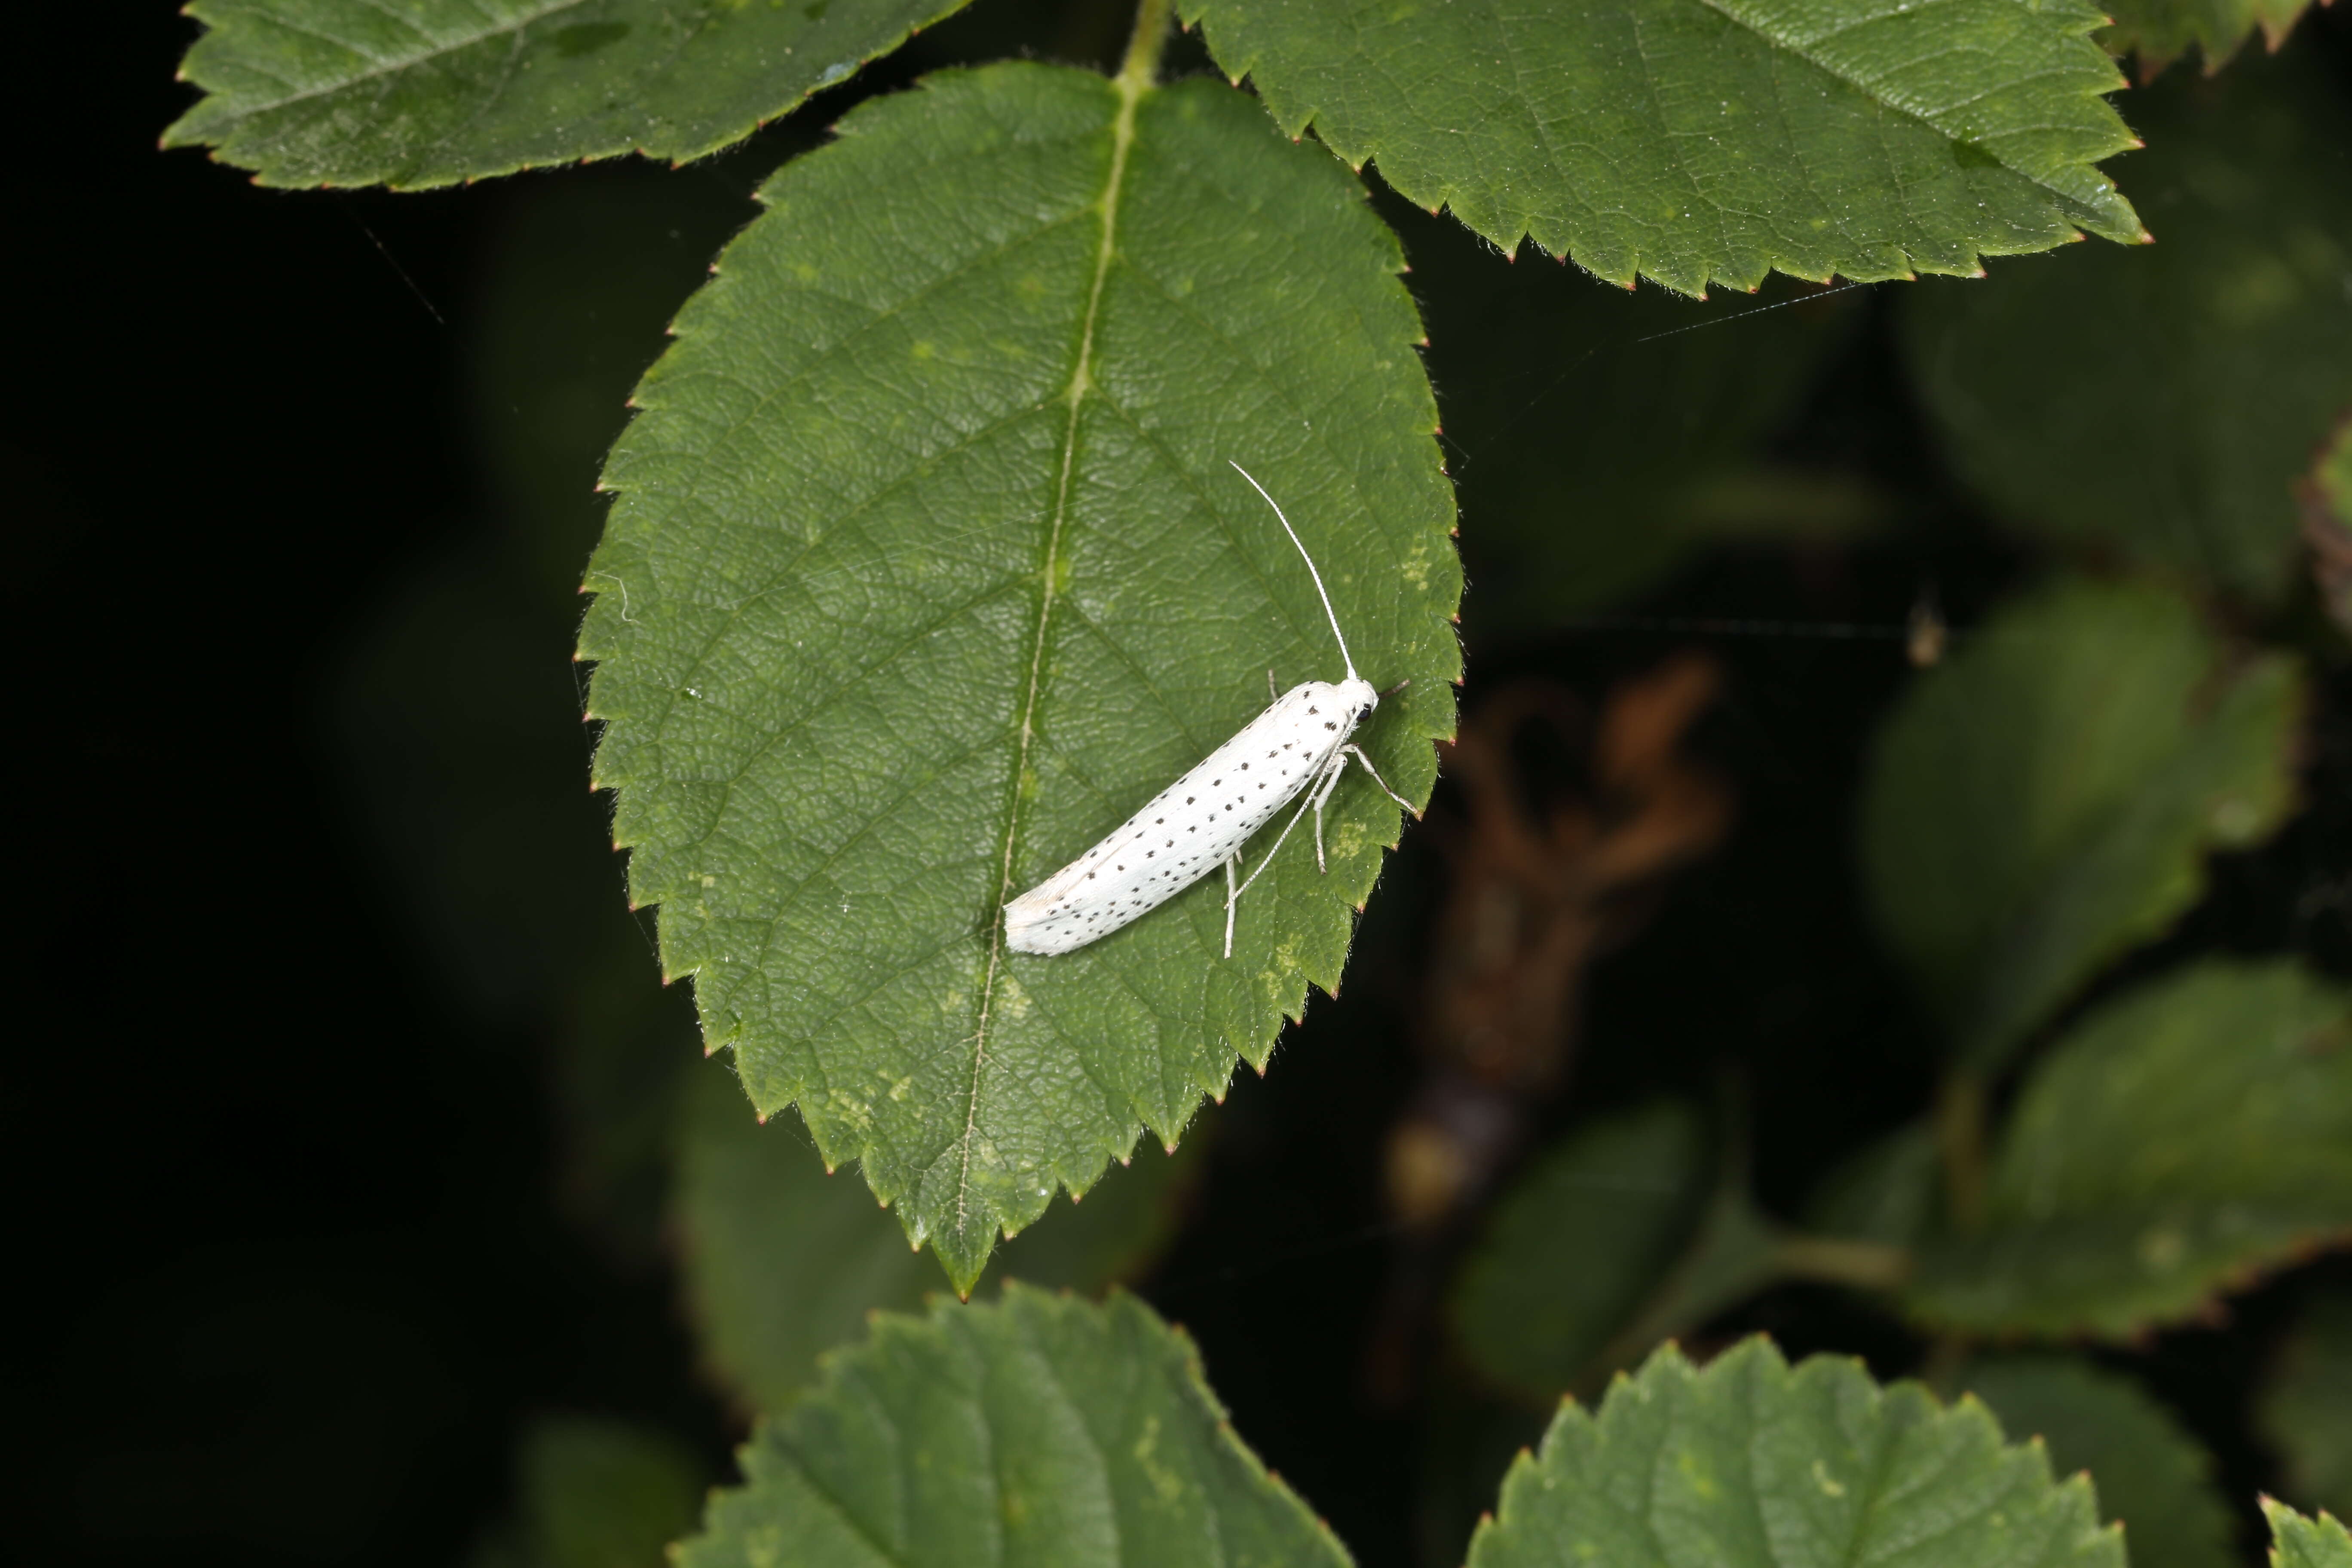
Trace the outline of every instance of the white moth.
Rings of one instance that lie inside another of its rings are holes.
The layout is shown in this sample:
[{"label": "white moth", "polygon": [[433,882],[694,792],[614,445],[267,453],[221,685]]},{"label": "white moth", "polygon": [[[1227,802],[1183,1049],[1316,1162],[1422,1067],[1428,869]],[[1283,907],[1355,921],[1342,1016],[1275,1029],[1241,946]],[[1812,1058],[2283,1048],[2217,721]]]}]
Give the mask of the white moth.
[{"label": "white moth", "polygon": [[[1227,881],[1224,956],[1231,957],[1234,907],[1241,893],[1263,873],[1303,814],[1314,810],[1318,866],[1323,868],[1322,812],[1352,755],[1391,798],[1411,813],[1414,808],[1388,787],[1350,737],[1356,726],[1370,718],[1381,695],[1358,675],[1314,562],[1272,497],[1235,461],[1234,468],[1269,504],[1307,565],[1347,667],[1341,682],[1307,681],[1276,697],[1260,715],[1080,857],[1005,906],[1006,943],[1014,952],[1051,955],[1069,952],[1108,934],[1158,907],[1222,864]],[[1236,881],[1241,850],[1248,839],[1303,791],[1307,796],[1255,871]]]}]

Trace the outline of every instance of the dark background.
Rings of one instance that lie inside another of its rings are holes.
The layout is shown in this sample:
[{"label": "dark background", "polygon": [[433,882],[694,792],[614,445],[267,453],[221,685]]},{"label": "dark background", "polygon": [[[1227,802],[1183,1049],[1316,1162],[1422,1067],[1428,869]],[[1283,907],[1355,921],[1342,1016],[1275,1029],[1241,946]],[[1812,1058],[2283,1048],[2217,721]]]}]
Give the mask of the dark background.
[{"label": "dark background", "polygon": [[[976,10],[734,155],[688,171],[562,170],[430,195],[272,192],[155,138],[192,97],[173,72],[195,26],[163,4],[54,7],[17,60],[37,112],[13,181],[6,468],[13,683],[30,719],[15,763],[21,1008],[1,1098],[19,1308],[7,1373],[20,1436],[2,1530],[26,1561],[408,1563],[458,1556],[506,1504],[516,1432],[544,1410],[613,1412],[668,1428],[722,1471],[739,1428],[696,1377],[625,1128],[582,1131],[580,1076],[559,1058],[620,1016],[621,1056],[691,1050],[679,998],[661,996],[591,797],[568,654],[577,568],[593,537],[593,458],[627,384],[764,174],[856,100],[959,55],[1104,58],[1122,42],[1118,8],[983,0]],[[1775,442],[1925,500],[1898,538],[1837,552],[1738,554],[1686,570],[1613,618],[1530,638],[1472,636],[1467,703],[1511,674],[1540,671],[1593,697],[1692,640],[1676,617],[1735,616],[1876,626],[1884,636],[1706,637],[1728,682],[1699,740],[1739,791],[1739,828],[1597,977],[1575,1075],[1552,1123],[1669,1086],[1706,1096],[1729,1062],[1744,1086],[1766,1201],[1789,1205],[1831,1157],[1926,1101],[1925,1032],[1854,908],[1846,815],[1860,746],[1906,676],[1898,629],[1927,583],[1959,631],[2030,566],[1953,502],[1885,343],[1883,298],[1864,293],[1853,342]],[[1440,869],[1410,838],[1366,924],[1348,989],[1235,1089],[1192,1223],[1144,1293],[1194,1332],[1241,1432],[1369,1563],[1406,1561],[1431,1416],[1381,1408],[1361,1388],[1364,1326],[1388,1263],[1373,1176],[1380,1142],[1415,1073],[1396,1026]],[[2310,814],[2265,852],[2230,862],[2174,947],[2301,948],[2342,971],[2342,917],[2304,906],[2346,863],[2352,695],[2337,668],[2315,730]],[[2292,1284],[2242,1301],[2235,1328],[2169,1335],[2154,1359],[2158,1388],[2214,1444],[2241,1501],[2272,1473],[2237,1409]],[[1442,395],[1482,290],[1536,287],[1451,227],[1387,202],[1414,258]],[[1902,1333],[1823,1291],[1786,1289],[1721,1327],[1768,1326],[1793,1352],[1835,1344],[1899,1373],[1915,1352]],[[2342,15],[2307,19],[2296,43],[2347,58]]]}]

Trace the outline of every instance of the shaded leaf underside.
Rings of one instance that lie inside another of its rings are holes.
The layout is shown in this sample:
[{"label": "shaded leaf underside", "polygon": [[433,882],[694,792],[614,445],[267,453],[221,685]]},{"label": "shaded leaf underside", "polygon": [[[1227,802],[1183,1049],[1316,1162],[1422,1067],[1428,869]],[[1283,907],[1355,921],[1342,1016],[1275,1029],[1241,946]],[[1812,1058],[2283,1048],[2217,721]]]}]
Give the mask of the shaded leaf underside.
[{"label": "shaded leaf underside", "polygon": [[763,1110],[796,1101],[830,1163],[856,1158],[917,1240],[932,1239],[960,1285],[975,1278],[996,1237],[1040,1214],[1057,1183],[1079,1193],[1148,1126],[1169,1142],[1242,1056],[1261,1064],[1310,984],[1335,986],[1352,925],[1399,819],[1365,780],[1341,784],[1328,819],[1329,875],[1300,837],[1244,900],[1232,961],[1222,958],[1223,889],[1212,879],[1108,939],[1059,958],[1005,953],[1000,904],[1086,847],[1264,707],[1267,668],[1285,683],[1339,673],[1328,628],[1297,556],[1229,458],[1289,502],[1369,679],[1412,682],[1358,736],[1401,792],[1424,798],[1435,773],[1430,738],[1450,732],[1460,575],[1398,250],[1343,169],[1314,149],[1285,144],[1247,99],[1209,80],[1137,93],[1075,70],[1014,64],[947,75],[850,116],[836,145],[787,166],[761,193],[768,205],[688,309],[605,474],[618,499],[591,571],[582,657],[598,659],[591,713],[607,723],[597,761],[640,902],[658,902],[667,972],[693,975],[709,1043],[734,1047],[745,1086]]},{"label": "shaded leaf underside", "polygon": [[918,27],[958,9],[962,0],[828,0],[777,5],[730,0],[412,0],[396,6],[363,0],[196,0],[188,9],[210,28],[190,51],[182,72],[209,94],[166,132],[166,146],[208,144],[268,184],[424,187],[635,151],[681,161],[723,148],[898,44]]},{"label": "shaded leaf underside", "polygon": [[1813,279],[1906,278],[1918,272],[1974,273],[1980,256],[2044,249],[2085,230],[2121,241],[2144,237],[2137,215],[2093,164],[2136,142],[2101,95],[2123,84],[2113,64],[2085,36],[2104,19],[2086,4],[1989,0],[1487,0],[1370,5],[1365,0],[1192,0],[1183,15],[1204,22],[1213,54],[1231,76],[1249,76],[1283,128],[1297,135],[1307,126],[1353,164],[1375,159],[1387,182],[1431,210],[1441,205],[1506,249],[1526,237],[1622,286],[1643,276],[1691,294],[1713,282],[1753,289],[1773,268]]}]

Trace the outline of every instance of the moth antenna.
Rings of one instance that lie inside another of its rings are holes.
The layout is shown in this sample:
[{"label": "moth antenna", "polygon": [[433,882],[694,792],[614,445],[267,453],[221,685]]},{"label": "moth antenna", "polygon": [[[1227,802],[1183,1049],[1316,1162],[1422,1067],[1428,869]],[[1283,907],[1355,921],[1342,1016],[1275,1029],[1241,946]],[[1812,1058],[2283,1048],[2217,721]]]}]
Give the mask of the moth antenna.
[{"label": "moth antenna", "polygon": [[1237,461],[1228,458],[1229,462],[1276,513],[1277,519],[1305,561],[1333,629],[1346,665],[1346,678],[1351,681],[1358,678],[1352,659],[1316,564],[1279,506],[1259,483]]}]

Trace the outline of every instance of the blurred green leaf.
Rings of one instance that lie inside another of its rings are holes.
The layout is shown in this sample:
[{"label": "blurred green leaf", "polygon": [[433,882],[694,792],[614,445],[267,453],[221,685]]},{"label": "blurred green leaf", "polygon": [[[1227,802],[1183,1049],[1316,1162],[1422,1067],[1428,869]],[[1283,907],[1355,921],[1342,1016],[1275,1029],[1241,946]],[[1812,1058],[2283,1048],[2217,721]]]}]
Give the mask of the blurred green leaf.
[{"label": "blurred green leaf", "polygon": [[1906,1262],[1899,1248],[1874,1242],[1796,1234],[1762,1213],[1751,1194],[1744,1154],[1714,1149],[1706,1122],[1685,1104],[1666,1102],[1601,1121],[1541,1153],[1497,1206],[1486,1234],[1469,1256],[1454,1294],[1451,1315],[1466,1358],[1484,1376],[1545,1403],[1624,1364],[1781,1279],[1804,1276],[1880,1289],[1898,1282]]},{"label": "blurred green leaf", "polygon": [[1492,1513],[1502,1480],[1516,1459],[1538,1443],[1559,1402],[1555,1396],[1536,1406],[1519,1396],[1490,1394],[1458,1378],[1433,1380],[1419,1417],[1420,1456],[1415,1478],[1413,1560],[1423,1568],[1463,1568],[1465,1545],[1481,1520]]},{"label": "blurred green leaf", "polygon": [[2164,930],[2201,895],[2208,850],[2255,843],[2281,823],[2291,805],[2301,693],[2294,666],[2274,655],[2232,660],[2187,602],[2153,587],[2059,582],[2008,606],[1941,667],[1925,673],[1877,736],[1861,810],[1864,868],[1870,900],[1892,944],[1921,985],[1962,1058],[1984,1072],[1996,1068],[2048,1016],[2111,960]]},{"label": "blurred green leaf", "polygon": [[2086,229],[2123,241],[2140,234],[2133,209],[2093,165],[2134,143],[2103,96],[2123,80],[2087,36],[2105,18],[2076,0],[1959,0],[1935,6],[1799,5],[1789,0],[1630,0],[1513,10],[1340,0],[1179,0],[1187,21],[1204,20],[1212,52],[1231,77],[1249,76],[1284,131],[1297,137],[1311,123],[1321,141],[1356,166],[1375,159],[1386,182],[1428,211],[1441,206],[1507,252],[1524,237],[1623,287],[1642,275],[1691,295],[1716,282],[1750,290],[1774,268],[1801,278],[1874,279],[1976,270],[1979,256],[2043,249]]},{"label": "blurred green leaf", "polygon": [[662,1433],[613,1419],[574,1416],[541,1419],[527,1429],[520,1446],[515,1512],[474,1554],[475,1568],[663,1568],[667,1544],[693,1527],[707,1484],[701,1468],[678,1443]]},{"label": "blurred green leaf", "polygon": [[1706,1563],[1711,1568],[1823,1568],[1857,1562],[1902,1562],[1908,1568],[1999,1568],[2068,1564],[2123,1568],[2121,1536],[2098,1525],[2092,1487],[2080,1478],[2058,1484],[2040,1449],[2003,1443],[1998,1426],[1979,1405],[1944,1409],[1914,1383],[1882,1389],[1855,1361],[1813,1356],[1792,1369],[1766,1339],[1746,1340],[1701,1371],[1669,1345],[1633,1376],[1616,1381],[1595,1413],[1571,1404],[1562,1407],[1538,1452],[1513,1465],[1496,1515],[1472,1539],[1469,1568],[1591,1563],[1631,1568]]},{"label": "blurred green leaf", "polygon": [[1738,294],[1700,301],[1654,289],[1601,289],[1531,255],[1512,262],[1450,223],[1409,219],[1403,231],[1432,338],[1430,356],[1463,511],[1465,547],[1477,589],[1467,610],[1475,628],[1536,626],[1561,615],[1621,601],[1650,585],[1708,543],[1850,540],[1885,522],[1886,500],[1851,477],[1759,465],[1763,444],[1795,415],[1830,362],[1869,317],[1864,294],[1832,295],[1782,279],[1767,288],[1765,304]]},{"label": "blurred green leaf", "polygon": [[576,619],[579,574],[603,524],[605,503],[594,486],[604,456],[626,422],[628,392],[667,345],[667,326],[680,306],[708,279],[709,262],[730,235],[757,213],[748,177],[702,165],[691,171],[668,171],[626,162],[516,186],[488,247],[478,291],[475,347],[467,358],[478,445],[502,522],[537,584],[561,603],[567,630]]},{"label": "blurred green leaf", "polygon": [[557,1110],[559,1194],[571,1216],[593,1228],[607,1247],[635,1260],[652,1260],[667,1170],[673,1093],[681,1072],[699,1057],[689,996],[661,986],[649,933],[625,906],[622,862],[610,850],[604,806],[580,786],[587,748],[568,650],[575,595],[553,601],[509,553],[477,544],[451,553],[396,590],[356,636],[335,696],[349,798],[393,901],[455,1003],[505,1037],[541,1041]]},{"label": "blurred green leaf", "polygon": [[2312,554],[2314,574],[2328,613],[2346,632],[2352,632],[2352,409],[2339,420],[2307,477],[2299,487],[2304,534]]},{"label": "blurred green leaf", "polygon": [[1909,1247],[1929,1233],[1940,1218],[1940,1164],[1932,1125],[1923,1121],[1906,1125],[1864,1147],[1831,1171],[1815,1192],[1804,1215],[1807,1227],[1822,1235]]},{"label": "blurred green leaf", "polygon": [[2262,1499],[2263,1510],[2273,1530],[2273,1545],[2269,1556],[2273,1568],[2352,1568],[2352,1535],[2338,1520],[2323,1511],[2315,1519],[2303,1516],[2268,1498]]},{"label": "blurred green leaf", "polygon": [[[858,1337],[874,1310],[916,1311],[944,1284],[938,1263],[909,1247],[902,1230],[852,1173],[829,1175],[795,1114],[783,1111],[761,1126],[730,1070],[717,1061],[697,1073],[686,1099],[671,1208],[686,1289],[703,1355],[753,1408],[777,1411],[816,1375],[819,1353]],[[1129,1166],[1111,1170],[1080,1205],[1058,1196],[1045,1215],[993,1256],[980,1288],[1004,1277],[1093,1294],[1145,1268],[1171,1237],[1178,1202],[1204,1147],[1197,1129],[1179,1156],[1145,1143]]]},{"label": "blurred green leaf", "polygon": [[1658,1287],[1697,1231],[1706,1210],[1714,1163],[1704,1119],[1685,1102],[1664,1102],[1607,1119],[1570,1135],[1538,1157],[1496,1205],[1485,1233],[1463,1267],[1451,1306],[1454,1327],[1465,1356],[1483,1375],[1543,1400],[1568,1391]]},{"label": "blurred green leaf", "polygon": [[2352,1514],[2352,1293],[2338,1289],[2316,1293],[2305,1308],[2264,1383],[2256,1405],[2256,1425],[2281,1461],[2285,1489],[2295,1500],[2345,1516]]},{"label": "blurred green leaf", "polygon": [[181,73],[207,93],[164,133],[165,146],[214,145],[224,161],[254,171],[262,184],[431,186],[634,152],[682,163],[733,143],[900,43],[910,32],[959,8],[941,0],[795,0],[749,6],[740,0],[415,0],[396,7],[367,0],[194,0],[187,9],[208,27],[188,53]]},{"label": "blurred green leaf", "polygon": [[1425,799],[1451,720],[1460,575],[1397,247],[1342,168],[1276,135],[1245,97],[1204,79],[1155,90],[1039,65],[946,74],[850,115],[836,143],[787,166],[761,193],[768,205],[686,310],[605,475],[619,494],[591,571],[582,658],[596,660],[597,784],[619,790],[615,824],[639,902],[658,903],[666,973],[693,978],[709,1042],[734,1047],[746,1089],[767,1111],[796,1102],[830,1162],[851,1160],[963,1283],[1062,1186],[1079,1194],[1147,1128],[1170,1142],[1242,1058],[1261,1065],[1310,984],[1336,985],[1353,923],[1400,819],[1368,780],[1342,785],[1333,805],[1328,875],[1296,843],[1242,905],[1233,959],[1221,958],[1223,889],[1212,879],[1103,942],[1058,958],[1002,952],[1002,901],[1072,857],[1258,711],[1269,665],[1289,680],[1339,672],[1328,626],[1296,552],[1229,458],[1288,501],[1370,680],[1412,682],[1359,736],[1393,785]]},{"label": "blurred green leaf", "polygon": [[2088,1471],[2095,1487],[2101,1518],[2123,1523],[2132,1568],[2231,1568],[2238,1560],[2234,1544],[2235,1521],[2214,1486],[2212,1458],[2169,1412],[2131,1380],[2073,1357],[2005,1356],[1970,1362],[1958,1384],[1990,1407],[2012,1439],[2042,1438],[2058,1472]]},{"label": "blurred green leaf", "polygon": [[2105,0],[2114,23],[2095,35],[2102,46],[2117,55],[2136,54],[2141,78],[2148,80],[2195,47],[2200,51],[2207,73],[2219,70],[2238,50],[2258,25],[2271,51],[2278,49],[2310,4],[2310,0]]},{"label": "blurred green leaf", "polygon": [[2205,80],[2181,75],[2134,99],[2134,117],[2150,146],[2124,168],[2159,242],[2142,253],[2088,247],[2043,261],[2003,266],[1985,283],[1930,285],[1906,296],[1902,331],[1914,376],[1958,468],[2009,523],[2034,538],[2169,566],[2262,601],[2284,590],[2295,556],[2297,519],[2291,488],[2334,418],[2352,405],[2352,299],[2341,283],[2352,265],[2352,182],[2345,178],[2339,151],[2352,142],[2352,110],[2321,62],[2295,52]]},{"label": "blurred green leaf", "polygon": [[2002,1131],[1990,1170],[1981,1231],[1944,1237],[1924,1247],[1909,1305],[1930,1324],[1986,1332],[2125,1338],[2198,1314],[2220,1294],[2326,1244],[2352,1239],[2352,993],[2285,963],[2208,962],[2128,992],[2089,1015],[2030,1075]]},{"label": "blurred green leaf", "polygon": [[2312,472],[2312,486],[2317,497],[2331,516],[2347,529],[2352,529],[2352,411],[2347,411],[2330,435]]},{"label": "blurred green leaf", "polygon": [[746,1485],[714,1497],[701,1534],[676,1550],[677,1568],[796,1568],[800,1564],[1016,1563],[1200,1564],[1208,1568],[1348,1563],[1341,1546],[1232,1433],[1190,1342],[1129,1296],[1100,1306],[1012,1285],[997,1305],[962,1306],[940,1300],[925,1320],[879,1316],[866,1344],[828,1357],[822,1386],[763,1426],[740,1455]]}]

